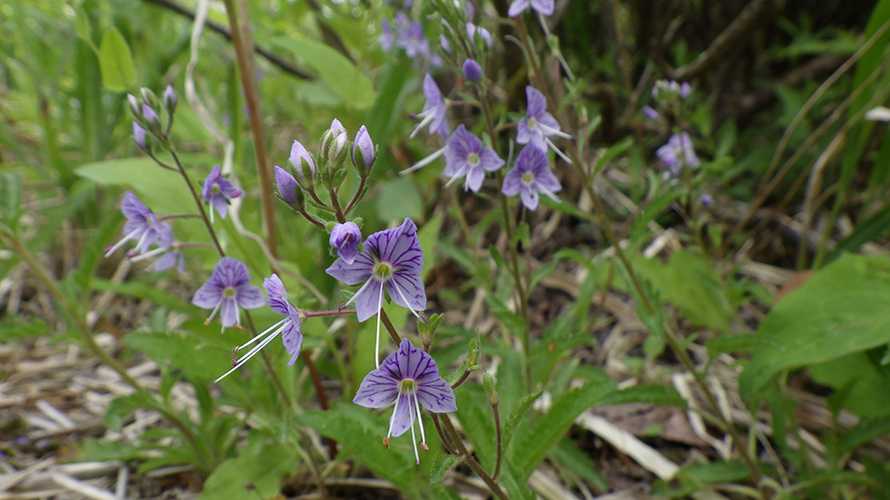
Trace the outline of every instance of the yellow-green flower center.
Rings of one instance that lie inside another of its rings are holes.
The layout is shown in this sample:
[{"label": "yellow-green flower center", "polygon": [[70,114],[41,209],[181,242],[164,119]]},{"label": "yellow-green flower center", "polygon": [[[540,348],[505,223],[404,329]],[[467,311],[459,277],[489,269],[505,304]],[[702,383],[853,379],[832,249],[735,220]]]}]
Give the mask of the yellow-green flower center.
[{"label": "yellow-green flower center", "polygon": [[478,166],[480,159],[479,155],[476,153],[471,153],[467,156],[467,160],[471,167],[475,167]]},{"label": "yellow-green flower center", "polygon": [[535,130],[537,125],[537,121],[535,117],[532,117],[528,118],[528,128],[531,130]]},{"label": "yellow-green flower center", "polygon": [[522,175],[522,182],[525,184],[529,185],[533,183],[534,177],[533,173],[529,172],[527,172]]},{"label": "yellow-green flower center", "polygon": [[373,274],[377,279],[382,280],[389,280],[392,276],[394,271],[393,267],[390,263],[381,261],[375,264],[373,268]]},{"label": "yellow-green flower center", "polygon": [[400,392],[403,393],[414,394],[417,390],[417,384],[415,380],[411,379],[404,379],[398,383]]},{"label": "yellow-green flower center", "polygon": [[211,190],[211,194],[219,194],[221,189],[220,186],[220,184],[216,183],[214,183],[211,187],[210,192]]},{"label": "yellow-green flower center", "polygon": [[230,299],[235,297],[236,293],[235,288],[231,287],[225,287],[222,292],[224,297],[225,298]]}]

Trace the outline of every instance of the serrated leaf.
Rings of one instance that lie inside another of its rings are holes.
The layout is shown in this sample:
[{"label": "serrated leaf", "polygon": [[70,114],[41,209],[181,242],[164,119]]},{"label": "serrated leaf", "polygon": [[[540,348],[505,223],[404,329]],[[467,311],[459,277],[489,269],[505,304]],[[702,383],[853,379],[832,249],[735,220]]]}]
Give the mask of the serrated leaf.
[{"label": "serrated leaf", "polygon": [[641,403],[665,406],[672,406],[680,408],[686,408],[687,403],[673,387],[658,385],[640,385],[613,391],[596,402],[599,406],[632,403]]},{"label": "serrated leaf", "polygon": [[890,310],[885,306],[890,300],[890,258],[883,256],[845,255],[830,265],[814,273],[804,285],[783,297],[772,309],[761,324],[756,335],[773,343],[771,347],[753,351],[751,361],[740,374],[739,383],[742,396],[749,400],[761,392],[773,377],[781,371],[824,362],[852,353],[890,343]]},{"label": "serrated leaf", "polygon": [[[226,460],[215,469],[206,482],[200,497],[201,500],[251,500],[271,498],[281,493],[280,483],[283,478],[295,471],[298,465],[298,460],[293,451],[279,444],[266,444],[257,450],[247,449],[237,457]],[[252,485],[252,490],[247,488],[248,483]]]},{"label": "serrated leaf", "polygon": [[103,35],[98,53],[103,86],[108,90],[121,92],[130,89],[135,85],[136,74],[129,46],[117,27],[110,27]]},{"label": "serrated leaf", "polygon": [[231,350],[234,341],[222,338],[212,339],[198,335],[188,335],[172,332],[133,332],[124,337],[125,343],[132,348],[143,352],[153,359],[158,365],[165,366],[169,365],[180,370],[190,380],[198,382],[212,380],[224,373],[230,368]]},{"label": "serrated leaf", "polygon": [[517,435],[508,451],[508,458],[515,467],[517,479],[524,483],[528,479],[532,472],[546,456],[550,449],[560,440],[572,424],[575,418],[588,408],[599,404],[614,392],[615,388],[613,383],[588,383],[567,393],[554,402],[548,412],[536,421],[531,431]]},{"label": "serrated leaf", "polygon": [[437,450],[434,456],[432,468],[430,474],[430,484],[433,485],[441,484],[444,475],[453,464],[458,461],[458,456],[446,453],[441,450]]},{"label": "serrated leaf", "polygon": [[21,316],[9,316],[0,321],[0,342],[4,343],[15,339],[33,337],[45,335],[52,333],[47,324],[38,318],[30,317],[27,322]]},{"label": "serrated leaf", "polygon": [[514,433],[517,427],[524,416],[533,403],[542,395],[542,390],[535,393],[527,395],[520,399],[511,410],[510,415],[502,430],[502,435],[503,447],[507,448],[512,439]]}]

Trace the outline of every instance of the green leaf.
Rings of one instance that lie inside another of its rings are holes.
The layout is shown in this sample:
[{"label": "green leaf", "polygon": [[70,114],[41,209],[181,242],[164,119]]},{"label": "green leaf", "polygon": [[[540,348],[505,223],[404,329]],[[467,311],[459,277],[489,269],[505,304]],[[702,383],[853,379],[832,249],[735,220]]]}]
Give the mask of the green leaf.
[{"label": "green leaf", "polygon": [[613,391],[598,402],[599,406],[629,403],[642,403],[665,406],[672,406],[680,408],[686,408],[687,404],[686,402],[673,387],[658,385],[639,385],[620,390]]},{"label": "green leaf", "polygon": [[520,422],[534,402],[542,395],[542,390],[535,393],[527,395],[520,399],[511,410],[510,415],[502,430],[502,439],[503,447],[507,448],[512,439],[514,433]]},{"label": "green leaf", "polygon": [[89,45],[92,50],[98,54],[99,50],[95,45],[92,39],[90,19],[86,11],[82,6],[75,7],[75,16],[74,27],[76,35],[82,40]]},{"label": "green leaf", "polygon": [[148,355],[160,366],[170,365],[182,371],[189,380],[196,381],[202,381],[211,380],[226,372],[230,366],[231,350],[234,341],[230,339],[204,337],[197,334],[186,335],[173,332],[134,332],[127,335],[124,339],[127,345]]},{"label": "green leaf", "polygon": [[421,273],[425,278],[431,269],[432,270],[436,261],[434,252],[437,250],[437,245],[439,230],[443,219],[440,213],[426,222],[418,231],[418,239],[426,256]]},{"label": "green leaf", "polygon": [[871,420],[864,420],[860,422],[846,433],[837,444],[836,455],[842,455],[885,434],[890,433],[890,417]]},{"label": "green leaf", "polygon": [[[298,465],[298,460],[293,451],[279,444],[265,444],[257,450],[248,448],[237,457],[226,460],[215,469],[206,482],[200,497],[201,500],[253,500],[271,498],[280,494],[280,483],[282,479],[295,471]],[[254,490],[247,489],[248,484],[252,484]]]},{"label": "green leaf", "polygon": [[400,222],[406,217],[419,220],[423,215],[423,202],[415,184],[408,177],[396,177],[384,182],[381,187],[381,191],[376,200],[377,213],[383,221],[396,220]]},{"label": "green leaf", "polygon": [[719,278],[707,261],[700,257],[685,251],[679,251],[672,254],[668,263],[663,264],[657,260],[640,257],[633,259],[634,268],[652,283],[661,297],[664,297],[677,307],[686,319],[695,325],[728,330],[732,311],[724,288],[720,283]]},{"label": "green leaf", "polygon": [[5,173],[0,178],[0,221],[14,229],[16,227],[20,214],[20,209],[22,190],[22,184],[20,179],[15,172],[10,171]]},{"label": "green leaf", "polygon": [[493,413],[487,401],[487,395],[482,385],[474,385],[464,384],[455,393],[459,411],[455,414],[458,418],[469,440],[475,448],[475,455],[480,464],[488,470],[493,470],[496,458],[496,435],[493,418]]},{"label": "green leaf", "polygon": [[345,106],[354,109],[368,109],[374,102],[376,97],[371,80],[367,77],[344,56],[336,50],[321,42],[306,39],[282,38],[274,38],[271,43],[293,53],[295,57],[303,60],[311,66],[325,83],[342,98]]},{"label": "green leaf", "polygon": [[731,460],[729,461],[716,461],[705,464],[692,464],[684,467],[678,472],[687,475],[702,482],[709,483],[738,482],[745,479],[750,476],[750,471],[744,463],[738,460]]},{"label": "green leaf", "polygon": [[38,318],[28,318],[28,321],[19,316],[7,316],[0,323],[0,342],[8,342],[15,339],[41,336],[52,333],[47,324]]},{"label": "green leaf", "polygon": [[546,456],[551,448],[561,439],[572,424],[575,418],[588,408],[599,404],[615,391],[613,383],[600,383],[592,382],[567,393],[553,403],[549,411],[537,420],[531,431],[517,435],[508,451],[508,458],[515,467],[518,479],[523,483],[528,479],[532,472]]},{"label": "green leaf", "polygon": [[868,351],[852,353],[829,361],[811,366],[809,370],[815,382],[834,388],[835,392],[829,397],[829,403],[839,408],[844,407],[861,417],[874,418],[890,416],[890,402],[885,398],[875,398],[873,394],[882,394],[890,391],[890,366],[880,364],[882,346]]},{"label": "green leaf", "polygon": [[107,89],[113,91],[126,91],[134,86],[136,78],[135,70],[130,50],[126,41],[116,27],[110,27],[103,35],[99,50],[99,60],[103,86]]},{"label": "green leaf", "polygon": [[91,461],[102,462],[114,460],[128,461],[135,460],[143,460],[147,456],[144,447],[117,441],[89,439],[76,444],[78,459],[84,461]]},{"label": "green leaf", "polygon": [[830,265],[816,272],[803,286],[785,296],[773,308],[761,324],[755,335],[774,344],[770,347],[753,351],[751,360],[740,375],[739,384],[742,395],[749,400],[759,394],[774,376],[782,371],[825,362],[855,352],[866,350],[890,342],[890,310],[886,306],[890,299],[890,258],[883,256],[845,255]]},{"label": "green leaf", "polygon": [[116,398],[112,401],[103,417],[103,423],[110,429],[116,431],[120,430],[126,417],[131,413],[139,409],[154,409],[160,405],[147,391],[141,390],[130,394]]},{"label": "green leaf", "polygon": [[163,214],[169,213],[173,214],[198,213],[189,191],[180,174],[161,168],[150,158],[126,158],[85,164],[75,170],[77,175],[104,185],[115,185],[130,188],[145,205],[156,213]]},{"label": "green leaf", "polygon": [[395,439],[390,443],[392,450],[386,450],[381,442],[387,431],[389,415],[374,415],[366,409],[350,404],[333,404],[328,411],[308,411],[296,417],[299,423],[313,428],[323,435],[334,439],[343,445],[343,456],[354,455],[376,475],[393,483],[404,493],[415,491],[417,487],[415,472],[416,466],[410,442],[410,433]]},{"label": "green leaf", "polygon": [[551,451],[552,458],[561,466],[603,492],[608,491],[608,485],[603,474],[597,470],[598,466],[595,462],[570,439],[564,438]]},{"label": "green leaf", "polygon": [[432,485],[441,484],[444,475],[451,466],[458,460],[458,456],[446,453],[441,450],[437,450],[433,459],[433,464],[430,475],[430,484]]}]

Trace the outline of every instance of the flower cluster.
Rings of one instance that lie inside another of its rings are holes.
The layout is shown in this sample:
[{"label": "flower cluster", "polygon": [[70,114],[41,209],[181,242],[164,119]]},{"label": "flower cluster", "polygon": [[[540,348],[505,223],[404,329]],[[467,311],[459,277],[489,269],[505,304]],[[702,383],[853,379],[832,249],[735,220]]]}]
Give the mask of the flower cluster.
[{"label": "flower cluster", "polygon": [[381,22],[381,33],[378,38],[378,43],[385,52],[389,52],[397,48],[402,50],[408,58],[436,68],[442,67],[442,58],[431,46],[425,34],[423,23],[419,20],[412,20],[410,14],[414,5],[413,0],[405,0],[400,7],[396,7],[397,11],[392,19],[383,18]]}]

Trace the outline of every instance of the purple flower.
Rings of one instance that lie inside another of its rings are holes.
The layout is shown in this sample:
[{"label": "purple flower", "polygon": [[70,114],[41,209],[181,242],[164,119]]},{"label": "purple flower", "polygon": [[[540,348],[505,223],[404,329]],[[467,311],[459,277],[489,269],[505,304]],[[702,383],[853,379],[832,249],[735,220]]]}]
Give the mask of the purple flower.
[{"label": "purple flower", "polygon": [[443,139],[447,137],[449,131],[446,119],[446,105],[439,89],[432,77],[427,72],[423,82],[423,91],[426,101],[422,111],[418,116],[422,121],[416,125],[410,137],[413,138],[424,126],[429,125],[429,134],[439,134]]},{"label": "purple flower", "polygon": [[357,246],[361,241],[361,231],[357,224],[350,221],[340,224],[336,224],[332,230],[329,240],[330,246],[336,249],[340,258],[348,265],[352,265],[358,254]]},{"label": "purple flower", "polygon": [[441,35],[440,36],[440,45],[443,51],[448,54],[451,55],[453,52],[449,41],[447,37],[443,34]]},{"label": "purple flower", "polygon": [[287,292],[281,280],[275,273],[264,280],[264,287],[267,292],[269,307],[275,312],[286,317],[258,334],[249,341],[233,350],[233,353],[260,340],[260,343],[239,359],[233,368],[215,380],[215,384],[242,366],[280,334],[281,334],[284,347],[291,356],[288,366],[292,366],[295,362],[300,353],[303,339],[299,312],[289,301]]},{"label": "purple flower", "polygon": [[185,261],[183,253],[174,243],[172,247],[174,249],[163,254],[154,264],[153,269],[155,272],[159,272],[175,267],[180,274],[185,273]]},{"label": "purple flower", "polygon": [[[357,167],[362,167],[367,170],[371,167],[375,159],[375,149],[374,144],[365,126],[362,125],[356,135],[353,146],[352,157],[353,164]],[[356,153],[359,154],[358,158]]]},{"label": "purple flower", "polygon": [[497,153],[491,148],[483,145],[482,141],[469,131],[461,123],[447,141],[445,152],[446,167],[443,174],[450,177],[449,185],[462,177],[466,177],[465,188],[478,193],[484,180],[486,171],[491,172],[498,170],[504,165],[504,161],[498,157]]},{"label": "purple flower", "polygon": [[653,108],[649,106],[644,106],[642,109],[643,113],[648,119],[653,120],[658,120],[660,116],[658,112]]},{"label": "purple flower", "polygon": [[398,41],[398,45],[405,50],[407,56],[413,59],[419,55],[424,56],[429,53],[429,44],[424,36],[422,23],[418,22],[414,22],[404,28],[404,30],[400,30],[400,35]]},{"label": "purple flower", "polygon": [[133,133],[134,139],[137,144],[141,148],[146,148],[146,139],[147,131],[142,127],[135,121],[132,123],[133,127]]},{"label": "purple flower", "polygon": [[487,29],[477,26],[471,22],[466,23],[466,32],[471,44],[475,45],[475,39],[477,34],[487,43],[488,47],[491,47],[493,42],[491,33]]},{"label": "purple flower", "polygon": [[[236,188],[228,179],[222,177],[221,167],[216,165],[205,180],[202,191],[202,196],[205,202],[212,204],[222,219],[226,219],[227,207],[231,199],[239,197],[245,193],[241,190]],[[211,223],[213,218],[213,213],[211,210]]]},{"label": "purple flower", "polygon": [[127,253],[131,262],[138,262],[158,255],[162,255],[155,262],[151,268],[156,272],[160,272],[176,266],[179,273],[184,273],[185,260],[180,245],[174,238],[169,224],[163,221],[160,226],[159,235],[157,242],[158,248],[149,251],[137,256],[131,256],[135,251],[134,249]]},{"label": "purple flower", "polygon": [[665,178],[675,176],[679,174],[683,166],[693,168],[698,166],[699,162],[695,153],[690,136],[685,131],[670,137],[668,143],[660,147],[656,151],[656,155],[667,170],[665,173]]},{"label": "purple flower", "polygon": [[158,241],[165,232],[169,231],[169,224],[159,222],[155,215],[140,201],[132,191],[126,191],[121,204],[122,211],[127,220],[124,230],[124,237],[114,245],[106,250],[105,257],[109,256],[130,240],[137,240],[134,250],[141,254],[145,254],[151,245]]},{"label": "purple flower", "polygon": [[516,17],[531,6],[532,9],[543,15],[548,16],[552,15],[554,10],[554,0],[514,0],[509,9],[508,14],[509,17]]},{"label": "purple flower", "polygon": [[341,256],[326,270],[328,274],[348,285],[355,285],[365,282],[347,304],[354,302],[357,312],[357,318],[361,323],[377,313],[377,345],[374,358],[378,360],[380,323],[379,311],[383,307],[384,288],[393,302],[408,309],[418,317],[417,311],[426,309],[426,297],[420,273],[423,266],[423,253],[418,239],[416,226],[410,218],[406,218],[400,227],[378,232],[370,235],[364,243],[364,250],[356,256],[354,261],[351,265]]},{"label": "purple flower", "polygon": [[387,18],[383,18],[381,22],[381,33],[378,38],[378,42],[379,42],[383,51],[388,52],[393,48],[394,44],[394,39],[392,27],[389,20]]},{"label": "purple flower", "polygon": [[402,338],[398,351],[391,353],[382,364],[365,376],[353,400],[355,404],[374,409],[381,408],[395,402],[388,433],[383,442],[388,448],[390,438],[399,436],[411,428],[416,461],[420,463],[414,430],[415,420],[419,424],[422,449],[427,450],[420,406],[433,413],[443,413],[457,411],[456,399],[452,388],[440,375],[437,365],[430,355],[413,346],[409,340]]},{"label": "purple flower", "polygon": [[554,135],[565,138],[570,138],[570,136],[560,131],[560,126],[553,116],[547,110],[546,99],[543,94],[532,86],[526,86],[527,102],[528,102],[526,116],[522,118],[518,124],[516,141],[520,144],[530,144],[543,152],[547,151],[548,146],[569,162],[548,138]]},{"label": "purple flower", "polygon": [[680,98],[684,100],[688,97],[691,91],[691,87],[689,83],[688,82],[684,82],[680,85],[679,94]]},{"label": "purple flower", "polygon": [[707,194],[702,194],[700,197],[700,202],[705,206],[709,206],[712,204],[713,200],[711,196]]},{"label": "purple flower", "polygon": [[205,324],[208,324],[219,311],[223,329],[237,324],[240,328],[240,308],[251,309],[260,307],[266,303],[258,287],[249,285],[250,275],[246,265],[237,259],[230,257],[223,257],[216,265],[209,279],[197,291],[192,300],[193,304],[205,309],[213,309]]},{"label": "purple flower", "polygon": [[298,202],[296,194],[297,187],[296,180],[289,172],[276,165],[274,168],[275,171],[276,181],[279,193],[284,201],[290,204],[294,204]]},{"label": "purple flower", "polygon": [[468,58],[463,64],[462,68],[465,79],[471,82],[476,82],[480,80],[483,75],[483,71],[479,63],[472,59]]},{"label": "purple flower", "polygon": [[519,194],[522,202],[528,209],[533,211],[537,208],[539,200],[539,192],[556,201],[557,197],[553,194],[561,189],[559,182],[549,168],[546,154],[537,148],[530,146],[526,146],[519,153],[513,169],[506,174],[501,192],[509,197]]},{"label": "purple flower", "polygon": [[[305,181],[305,177],[307,173],[314,177],[316,173],[316,168],[313,160],[310,154],[300,142],[295,139],[290,152],[289,161],[294,168],[301,180]],[[306,168],[310,172],[305,172]]]}]

